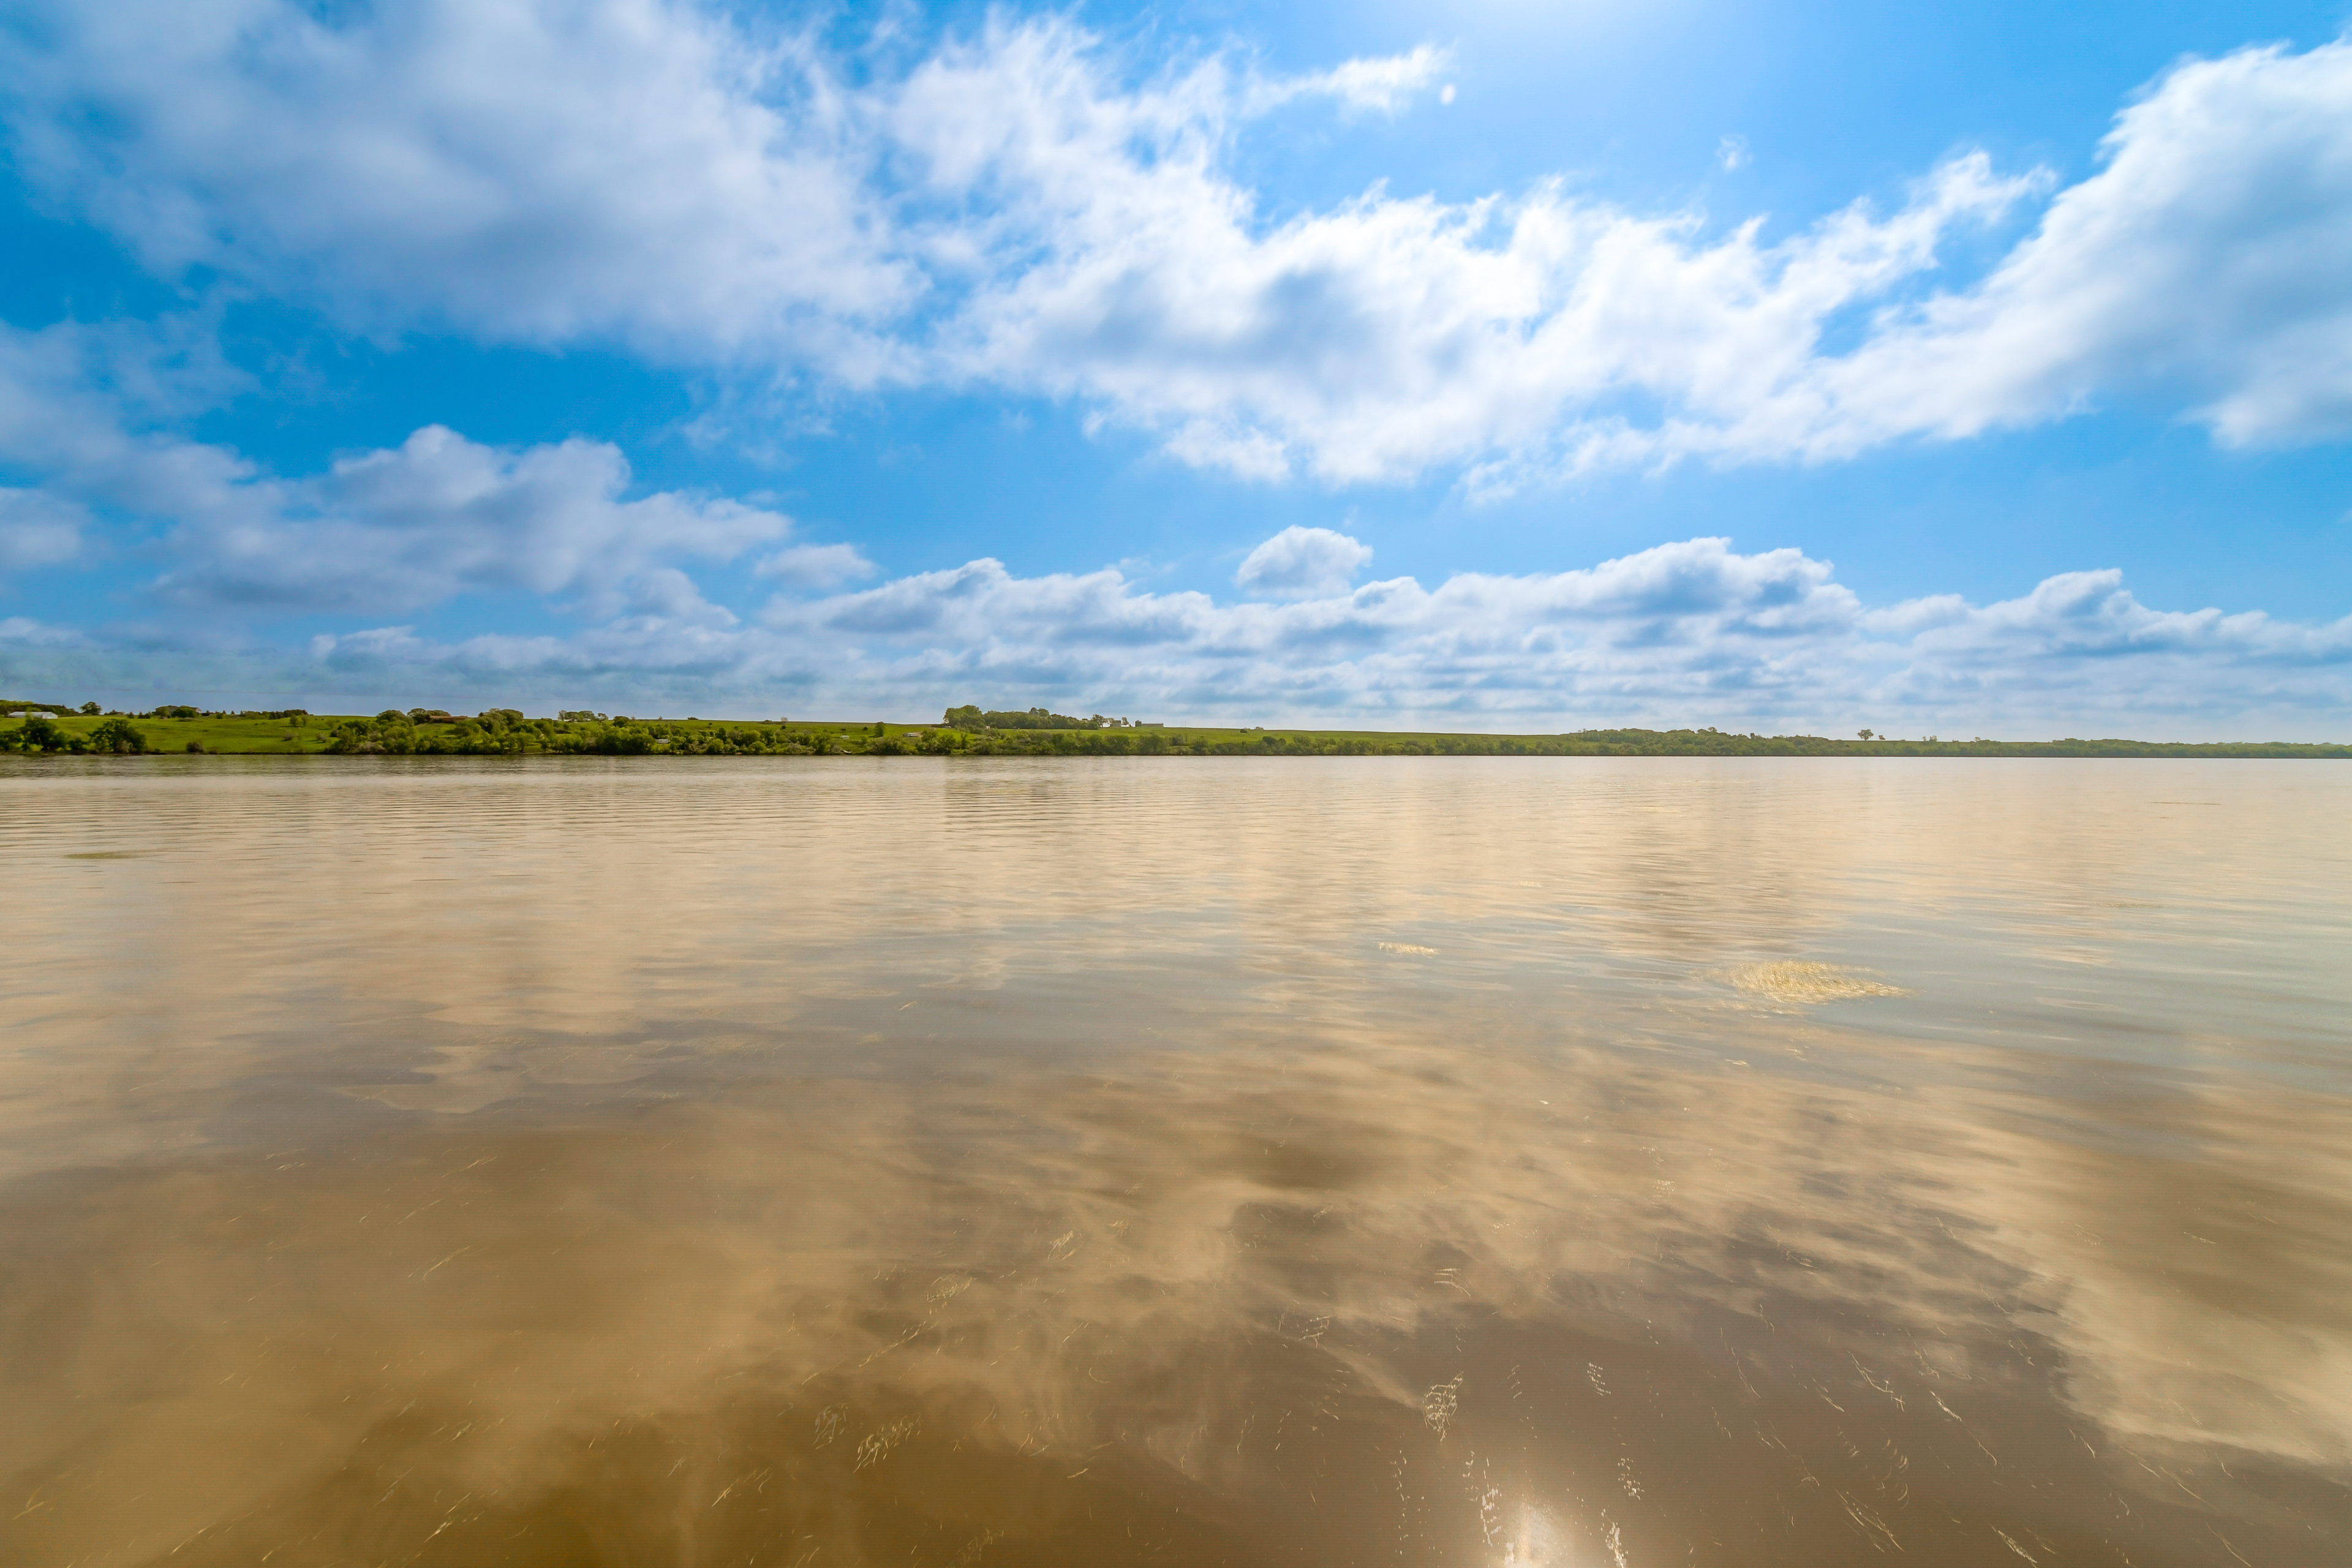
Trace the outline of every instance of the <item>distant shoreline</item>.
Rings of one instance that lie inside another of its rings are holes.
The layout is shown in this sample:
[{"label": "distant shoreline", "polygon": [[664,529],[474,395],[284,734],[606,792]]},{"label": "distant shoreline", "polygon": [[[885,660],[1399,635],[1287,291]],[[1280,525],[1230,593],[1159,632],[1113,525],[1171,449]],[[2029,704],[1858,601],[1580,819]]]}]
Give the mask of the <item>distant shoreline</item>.
[{"label": "distant shoreline", "polygon": [[480,755],[1422,756],[1616,756],[2004,757],[2352,759],[2352,744],[2269,742],[2180,742],[2078,738],[2042,741],[1856,739],[1725,732],[1711,729],[1592,730],[1550,734],[1493,734],[1143,724],[1114,720],[1069,721],[1068,727],[917,724],[876,721],[746,721],[645,719],[578,713],[557,719],[530,719],[511,709],[460,717],[438,711],[338,716],[291,711],[211,713],[181,709],[131,715],[94,714],[0,700],[0,714],[43,708],[31,719],[0,719],[0,754],[299,755]]}]

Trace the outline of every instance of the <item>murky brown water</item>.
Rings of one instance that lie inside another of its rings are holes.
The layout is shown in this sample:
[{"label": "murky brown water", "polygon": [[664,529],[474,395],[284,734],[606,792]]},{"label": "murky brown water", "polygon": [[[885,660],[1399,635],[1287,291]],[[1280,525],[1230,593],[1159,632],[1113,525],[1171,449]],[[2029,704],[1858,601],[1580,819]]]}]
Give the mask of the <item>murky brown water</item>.
[{"label": "murky brown water", "polygon": [[1467,760],[396,763],[211,760],[0,767],[0,1563],[17,1565],[1406,1564],[2344,1564],[2352,1541],[2352,769],[2319,763]]}]

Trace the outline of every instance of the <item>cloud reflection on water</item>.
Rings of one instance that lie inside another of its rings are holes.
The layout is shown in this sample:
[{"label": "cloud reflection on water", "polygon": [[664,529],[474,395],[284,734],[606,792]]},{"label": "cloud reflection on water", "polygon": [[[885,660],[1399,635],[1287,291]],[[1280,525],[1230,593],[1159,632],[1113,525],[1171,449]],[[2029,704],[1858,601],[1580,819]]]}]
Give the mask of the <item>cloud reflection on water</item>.
[{"label": "cloud reflection on water", "polygon": [[[0,1530],[23,1561],[319,1562],[391,1552],[417,1562],[1570,1562],[1994,1561],[2011,1550],[2076,1562],[2329,1561],[2344,1529],[2352,1427],[2345,1079],[2310,1068],[2293,1005],[2329,981],[2294,963],[2341,837],[2313,837],[2329,802],[2278,793],[2279,772],[2217,770],[2248,826],[2200,866],[2160,824],[2113,822],[2113,769],[2019,793],[1939,794],[1913,776],[1744,770],[1352,769],[1339,781],[1283,765],[1205,769],[269,771],[21,795],[53,852],[152,835],[163,855],[103,863],[21,859],[59,917],[14,947],[9,981],[111,974],[103,1006],[37,1005],[16,1027],[4,1084],[23,1138],[5,1201],[5,1478],[37,1505]],[[2158,878],[2249,984],[2287,1000],[2240,1060],[2213,1056],[2198,1006],[2156,1007],[2175,928],[2099,900]],[[1756,1000],[1715,976],[1794,950],[1885,972],[1916,997]],[[2091,988],[2113,1021],[2053,1040],[2046,1026],[2061,984]],[[2114,961],[2088,979],[2031,957],[2056,926]],[[1708,790],[1684,840],[1645,805]]]}]

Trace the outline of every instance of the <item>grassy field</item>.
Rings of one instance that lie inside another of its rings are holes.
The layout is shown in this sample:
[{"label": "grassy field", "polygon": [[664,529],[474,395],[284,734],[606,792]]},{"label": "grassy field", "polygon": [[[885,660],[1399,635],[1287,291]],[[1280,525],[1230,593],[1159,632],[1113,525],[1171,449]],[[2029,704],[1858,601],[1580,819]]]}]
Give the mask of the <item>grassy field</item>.
[{"label": "grassy field", "polygon": [[[207,715],[194,719],[134,718],[131,721],[142,735],[151,752],[186,752],[192,741],[207,752],[291,754],[323,751],[325,742],[324,721],[310,718],[299,727],[284,720]],[[50,715],[60,730],[87,738],[102,721],[102,716]],[[11,731],[23,728],[20,721],[0,720],[0,743],[5,743]],[[15,711],[20,706],[0,700],[0,713]]]},{"label": "grassy field", "polygon": [[[1604,730],[1545,735],[1142,725],[991,731],[876,721],[531,720],[509,709],[470,719],[394,720],[359,715],[204,714],[130,719],[152,753],[297,754],[326,752],[525,754],[547,752],[667,755],[762,753],[1078,755],[1602,755],[2263,757],[2352,758],[2352,745],[2271,742],[2184,743],[2073,738],[2047,741],[1844,739],[1731,733],[1710,730]],[[47,716],[68,742],[89,740],[106,716],[74,713]],[[0,748],[20,749],[26,721],[0,719]],[[0,700],[0,714],[25,706]]]}]

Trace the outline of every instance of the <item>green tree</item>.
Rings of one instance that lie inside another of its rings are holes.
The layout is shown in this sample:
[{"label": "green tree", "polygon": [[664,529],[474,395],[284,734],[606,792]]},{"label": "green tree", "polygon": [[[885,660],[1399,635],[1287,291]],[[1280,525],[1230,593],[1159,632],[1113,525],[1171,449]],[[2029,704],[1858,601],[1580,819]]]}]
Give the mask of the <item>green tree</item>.
[{"label": "green tree", "polygon": [[147,749],[146,737],[124,717],[118,716],[106,719],[94,728],[88,739],[91,749],[100,752],[122,753],[144,752]]},{"label": "green tree", "polygon": [[94,700],[83,702],[79,710],[82,714],[88,716],[96,716],[101,711],[100,705]]}]

